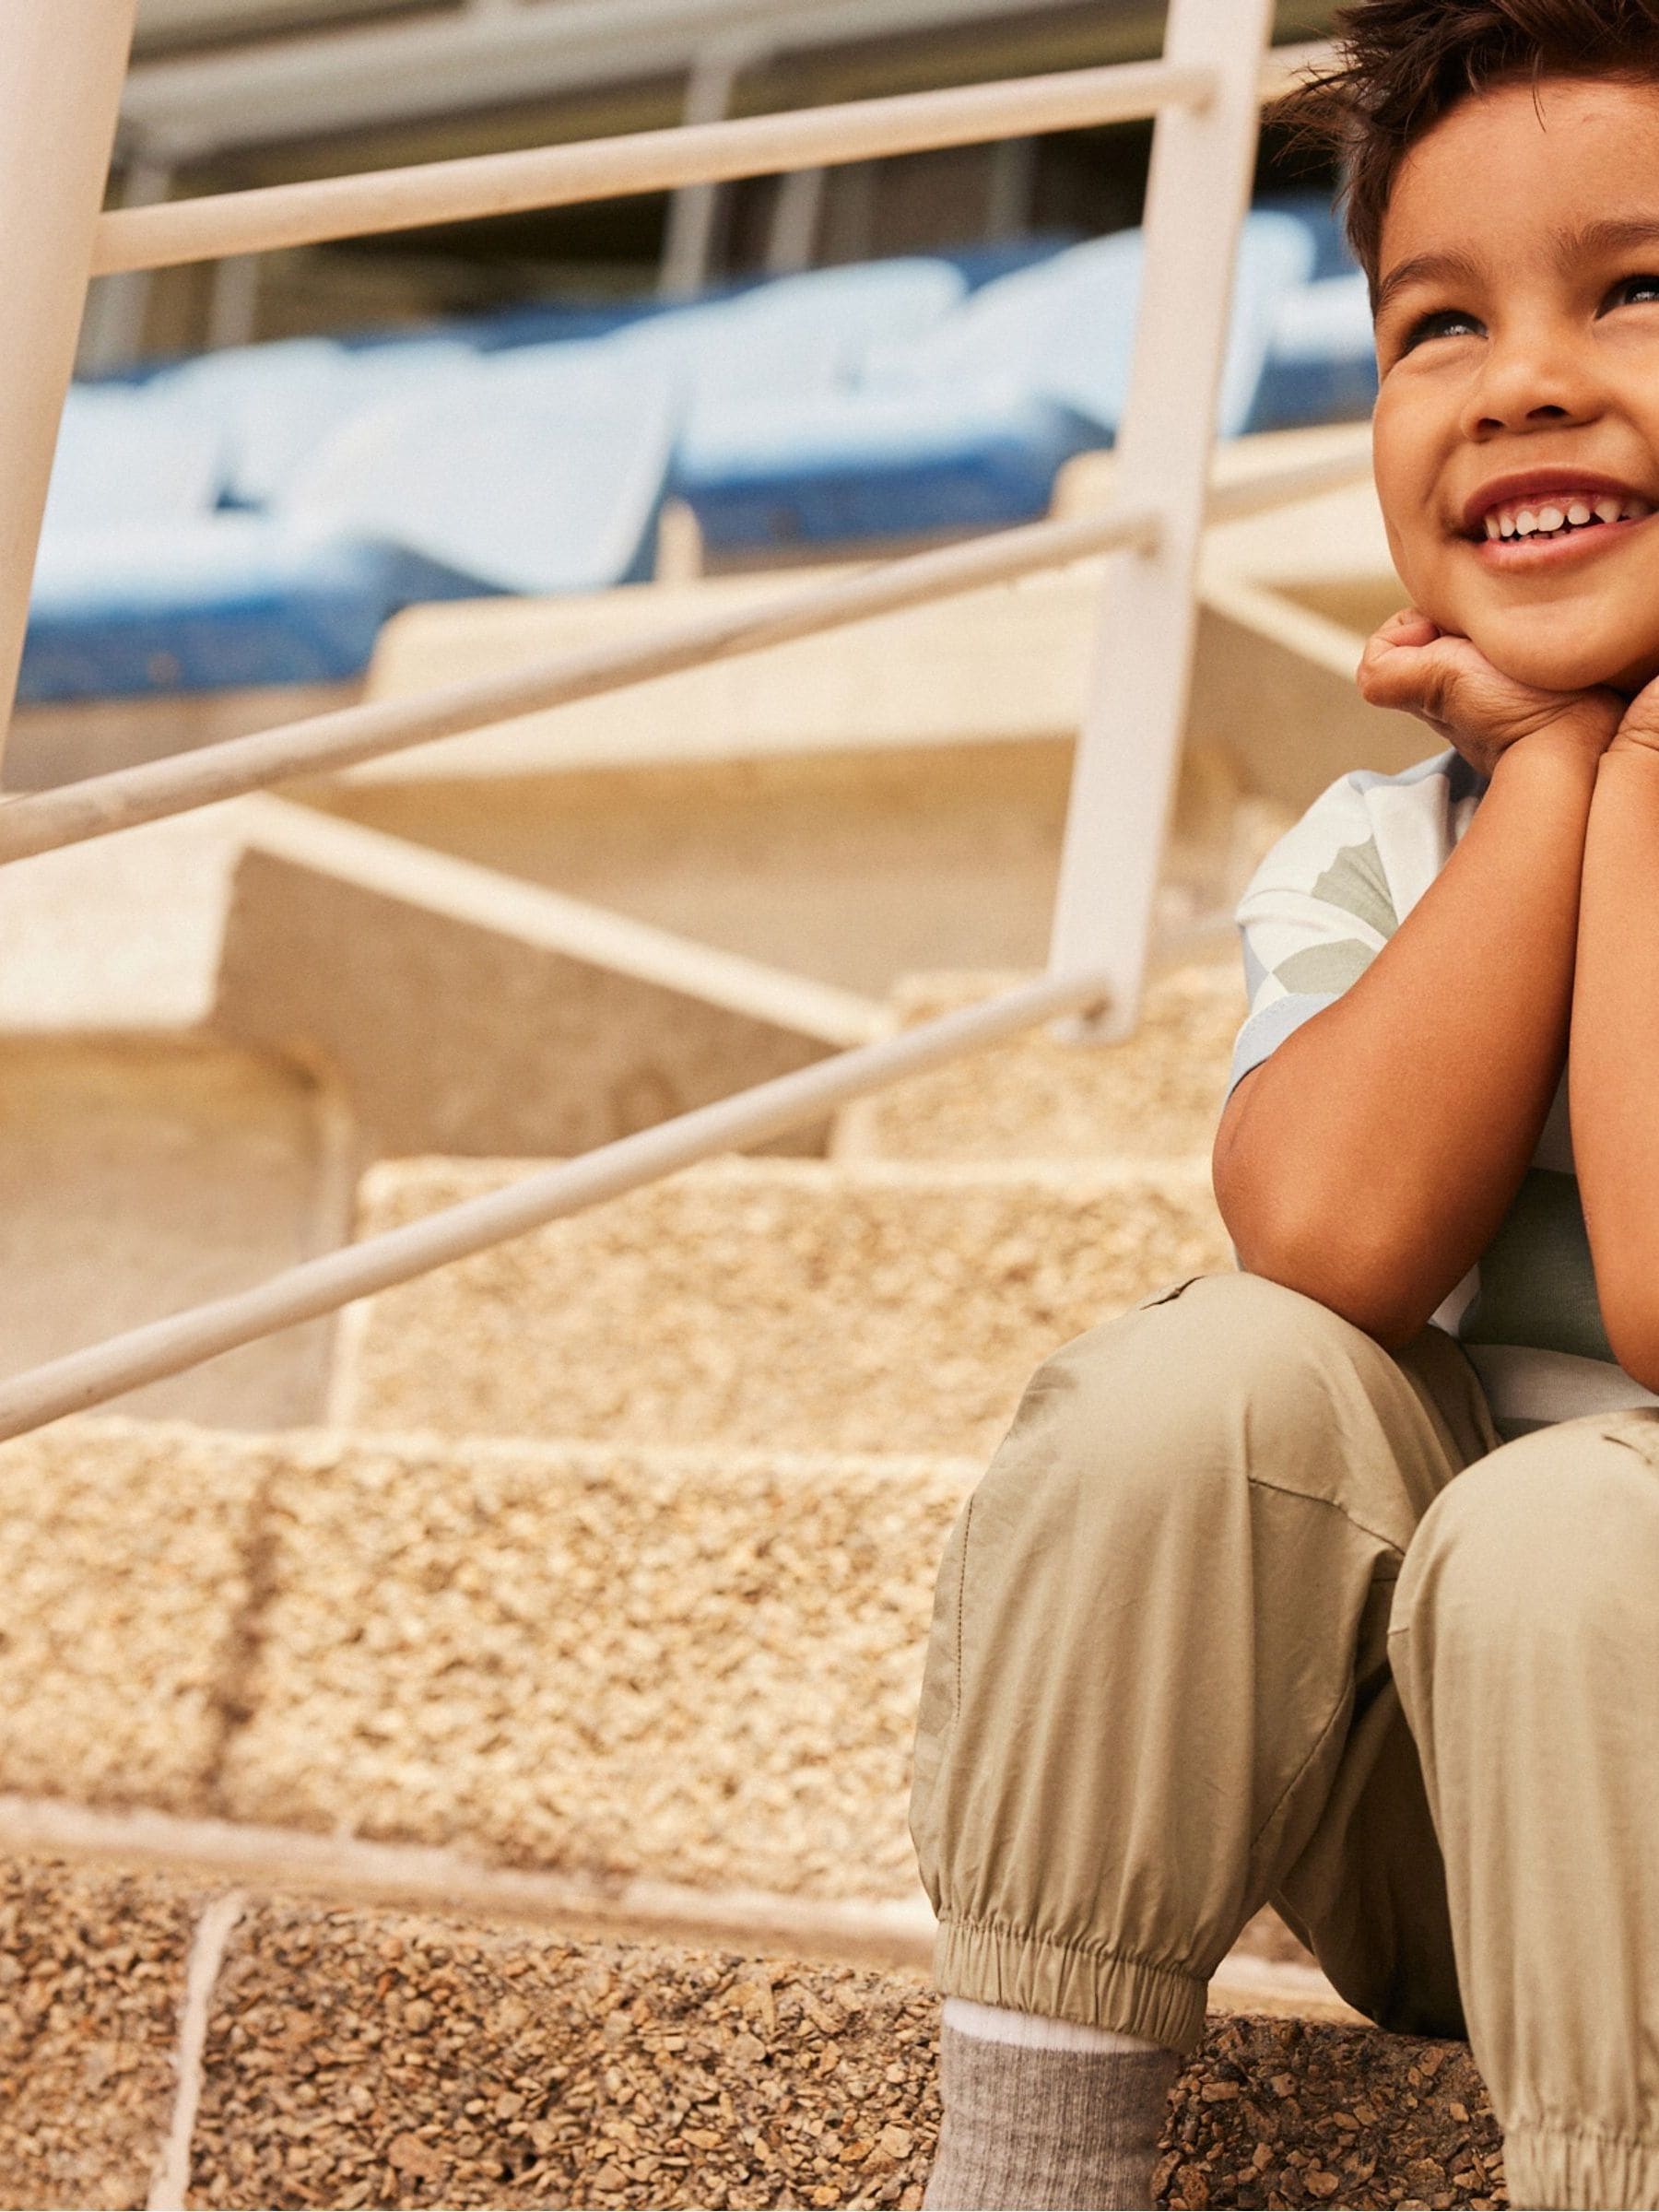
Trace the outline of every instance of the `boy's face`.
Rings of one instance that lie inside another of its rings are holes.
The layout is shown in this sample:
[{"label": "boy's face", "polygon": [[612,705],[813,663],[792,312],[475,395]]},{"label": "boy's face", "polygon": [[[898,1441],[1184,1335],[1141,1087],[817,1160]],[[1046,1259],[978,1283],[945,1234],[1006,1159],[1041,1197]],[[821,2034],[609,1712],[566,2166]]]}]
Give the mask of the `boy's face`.
[{"label": "boy's face", "polygon": [[1659,671],[1659,86],[1552,77],[1470,96],[1412,148],[1399,169],[1382,227],[1377,331],[1381,387],[1375,419],[1375,475],[1395,561],[1413,602],[1442,629],[1467,636],[1502,674],[1550,690],[1610,683],[1632,693]]}]

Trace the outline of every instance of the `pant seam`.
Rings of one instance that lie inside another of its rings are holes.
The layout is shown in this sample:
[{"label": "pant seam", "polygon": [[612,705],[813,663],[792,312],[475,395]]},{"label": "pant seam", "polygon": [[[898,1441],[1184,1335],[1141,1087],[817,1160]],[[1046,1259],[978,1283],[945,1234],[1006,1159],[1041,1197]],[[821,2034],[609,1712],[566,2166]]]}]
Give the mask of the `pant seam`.
[{"label": "pant seam", "polygon": [[1004,1922],[977,1920],[946,1914],[941,1916],[941,1925],[950,1925],[968,1933],[1004,1938],[1086,1959],[1108,1959],[1194,1983],[1206,1983],[1208,1977],[1188,1965],[1147,1957],[1100,1941],[1079,1941],[1021,1929]]},{"label": "pant seam", "polygon": [[1339,1700],[1295,1771],[1288,1780],[1250,1841],[1250,1851],[1253,1853],[1271,1827],[1279,1811],[1342,1717],[1348,1701],[1346,1696]]},{"label": "pant seam", "polygon": [[965,1512],[956,1608],[955,1674],[956,1711],[959,1714],[962,1706],[964,1672],[963,1660],[965,1596],[970,1542],[975,1499],[971,1494]]},{"label": "pant seam", "polygon": [[1398,1562],[1404,1559],[1404,1549],[1394,1539],[1359,1518],[1341,1501],[1298,1490],[1287,1485],[1271,1481],[1253,1473],[1248,1473],[1246,1478],[1253,1487],[1338,1512],[1356,1530],[1383,1546]]}]

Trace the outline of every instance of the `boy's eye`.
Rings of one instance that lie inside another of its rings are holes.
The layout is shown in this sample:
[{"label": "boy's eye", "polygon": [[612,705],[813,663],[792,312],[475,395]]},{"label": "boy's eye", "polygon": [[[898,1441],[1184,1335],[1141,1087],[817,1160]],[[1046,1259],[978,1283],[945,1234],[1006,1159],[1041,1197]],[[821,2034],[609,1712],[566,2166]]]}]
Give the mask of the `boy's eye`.
[{"label": "boy's eye", "polygon": [[1621,280],[1613,288],[1609,297],[1609,304],[1631,304],[1659,301],[1659,275],[1635,275]]},{"label": "boy's eye", "polygon": [[1402,352],[1407,352],[1427,340],[1440,337],[1478,334],[1481,326],[1477,319],[1464,311],[1441,310],[1420,316],[1408,328],[1403,340]]}]

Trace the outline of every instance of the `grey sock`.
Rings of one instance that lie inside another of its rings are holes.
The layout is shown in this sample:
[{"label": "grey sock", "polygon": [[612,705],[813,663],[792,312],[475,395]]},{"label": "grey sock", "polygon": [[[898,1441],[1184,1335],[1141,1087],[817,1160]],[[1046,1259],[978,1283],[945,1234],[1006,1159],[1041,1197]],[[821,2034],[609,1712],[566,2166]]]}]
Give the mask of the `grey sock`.
[{"label": "grey sock", "polygon": [[964,2034],[947,2025],[941,2031],[941,2076],[944,2113],[939,2149],[924,2204],[941,2212],[1112,2212],[1151,2205],[1151,2177],[1169,2094],[1182,2063],[1175,2052],[1158,2047],[1136,2051],[1080,2052],[1028,2048]]}]

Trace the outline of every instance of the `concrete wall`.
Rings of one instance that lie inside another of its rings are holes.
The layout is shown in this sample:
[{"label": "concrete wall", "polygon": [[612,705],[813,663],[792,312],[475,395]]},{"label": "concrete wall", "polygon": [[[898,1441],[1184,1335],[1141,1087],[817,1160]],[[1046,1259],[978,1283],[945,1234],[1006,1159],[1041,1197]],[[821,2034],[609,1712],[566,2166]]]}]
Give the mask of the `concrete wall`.
[{"label": "concrete wall", "polygon": [[[341,1096],[288,1061],[211,1041],[83,1037],[0,1040],[0,1371],[9,1374],[190,1304],[240,1288],[348,1237],[359,1150]],[[327,1319],[263,1340],[114,1401],[116,1409],[251,1429],[321,1418],[335,1323]]]}]

